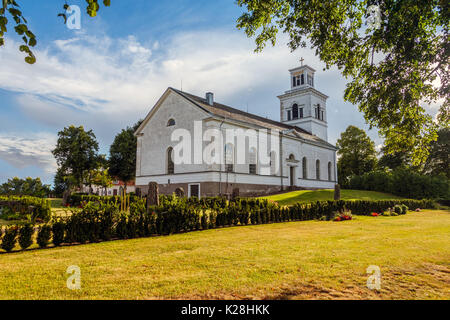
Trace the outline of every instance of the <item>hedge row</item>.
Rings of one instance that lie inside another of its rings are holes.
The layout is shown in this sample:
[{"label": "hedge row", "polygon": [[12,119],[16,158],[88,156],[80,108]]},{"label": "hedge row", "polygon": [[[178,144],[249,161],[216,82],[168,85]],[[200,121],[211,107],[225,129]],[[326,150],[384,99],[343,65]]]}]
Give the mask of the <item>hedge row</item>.
[{"label": "hedge row", "polygon": [[350,180],[348,186],[343,186],[349,189],[385,192],[408,198],[417,199],[425,199],[450,200],[450,181],[445,175],[437,176],[431,176],[423,175],[404,169],[399,169],[391,172],[375,171],[366,173],[360,176],[353,176]]},{"label": "hedge row", "polygon": [[39,220],[47,222],[51,219],[51,205],[49,200],[35,197],[25,196],[0,196],[0,202],[1,216],[6,219],[11,220],[15,220],[30,219],[33,221]]},{"label": "hedge row", "polygon": [[[89,202],[80,210],[75,210],[70,217],[57,219],[39,228],[36,239],[39,247],[46,247],[50,242],[51,237],[54,245],[108,241],[114,239],[124,239],[162,235],[199,230],[211,229],[230,226],[255,225],[259,224],[319,219],[324,220],[332,220],[337,212],[351,210],[353,215],[368,215],[374,212],[382,212],[397,205],[406,205],[412,210],[419,208],[435,208],[435,202],[428,200],[356,201],[327,201],[311,203],[299,203],[291,207],[281,207],[274,203],[266,200],[252,199],[239,199],[229,202],[222,199],[217,202],[210,200],[201,201],[194,199],[184,199],[173,197],[164,197],[160,206],[156,207],[146,208],[144,200],[137,200],[130,205],[130,213],[119,212],[119,204],[112,202]],[[8,252],[12,250],[18,239],[20,246],[24,249],[30,246],[36,229],[30,224],[20,227],[14,226],[6,229],[3,237],[2,248]]]},{"label": "hedge row", "polygon": [[[67,203],[72,207],[78,207],[82,205],[83,203],[92,202],[105,202],[107,203],[112,202],[121,203],[122,199],[120,196],[103,196],[93,195],[81,194],[77,193],[69,196],[68,200],[67,198]],[[137,200],[141,198],[139,197],[138,197],[134,194],[129,194],[130,198],[130,202],[134,202]]]}]

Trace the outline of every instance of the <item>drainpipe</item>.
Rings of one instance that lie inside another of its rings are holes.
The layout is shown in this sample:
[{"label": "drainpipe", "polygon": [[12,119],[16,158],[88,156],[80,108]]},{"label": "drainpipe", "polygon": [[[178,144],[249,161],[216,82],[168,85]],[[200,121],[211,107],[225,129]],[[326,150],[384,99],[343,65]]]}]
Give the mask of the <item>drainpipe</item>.
[{"label": "drainpipe", "polygon": [[[221,185],[222,181],[222,164],[218,164],[220,165],[219,174],[219,196],[222,196],[222,189]],[[220,125],[220,132],[222,135],[222,127],[226,119],[225,117],[224,119]],[[223,160],[225,164],[225,155],[224,148],[222,148],[223,156]]]},{"label": "drainpipe", "polygon": [[280,132],[280,148],[279,146],[280,152],[279,151],[280,155],[280,171],[281,187],[281,191],[284,191],[283,180],[283,157],[282,152],[283,154],[282,142],[282,138],[283,134],[281,130]]}]

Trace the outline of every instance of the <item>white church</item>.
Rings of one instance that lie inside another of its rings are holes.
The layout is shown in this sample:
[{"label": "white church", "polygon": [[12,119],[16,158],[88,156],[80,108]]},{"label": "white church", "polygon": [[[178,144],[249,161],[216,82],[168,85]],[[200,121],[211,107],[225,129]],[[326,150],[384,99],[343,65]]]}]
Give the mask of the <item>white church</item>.
[{"label": "white church", "polygon": [[[171,88],[167,89],[146,117],[135,133],[137,137],[136,191],[146,193],[149,182],[158,182],[160,194],[170,194],[182,190],[185,195],[200,197],[221,195],[230,196],[234,190],[239,189],[240,196],[255,196],[300,189],[333,189],[337,181],[336,156],[337,148],[328,142],[326,101],[329,97],[314,88],[314,69],[305,65],[290,70],[290,89],[278,97],[280,101],[280,121],[275,121],[249,113],[215,102],[213,93],[207,93],[204,98]],[[267,131],[269,136],[270,151],[265,162],[255,148],[246,148],[244,152],[238,149],[235,141],[226,141],[223,152],[218,156],[224,159],[214,164],[196,160],[180,163],[174,160],[178,142],[173,140],[173,135],[180,129],[196,137],[191,145],[193,154],[206,148],[210,139],[204,138],[211,129],[224,134],[230,130],[240,130]],[[244,162],[236,161],[243,153],[245,153]]]}]

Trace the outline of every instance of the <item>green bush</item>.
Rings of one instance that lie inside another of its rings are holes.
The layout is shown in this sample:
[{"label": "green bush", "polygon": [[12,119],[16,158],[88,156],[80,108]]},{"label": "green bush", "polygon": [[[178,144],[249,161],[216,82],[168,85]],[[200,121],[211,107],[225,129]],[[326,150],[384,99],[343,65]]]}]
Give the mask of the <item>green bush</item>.
[{"label": "green bush", "polygon": [[18,241],[21,248],[24,250],[31,246],[33,244],[34,226],[28,223],[20,227]]},{"label": "green bush", "polygon": [[402,211],[401,215],[402,214],[405,215],[409,209],[405,204],[403,204],[401,205]]},{"label": "green bush", "polygon": [[398,215],[403,213],[403,210],[401,205],[396,205],[395,204],[394,209],[393,211]]},{"label": "green bush", "polygon": [[39,228],[37,239],[37,243],[41,249],[47,247],[50,241],[52,228],[50,225],[44,225]]},{"label": "green bush", "polygon": [[446,200],[450,199],[450,180],[444,176],[434,176],[422,175],[410,170],[404,169],[398,169],[391,172],[375,171],[369,172],[359,176],[353,176],[347,186],[349,189],[366,190],[385,192],[408,198],[417,199],[439,199]]},{"label": "green bush", "polygon": [[12,215],[17,219],[30,219],[34,221],[41,221],[48,222],[51,218],[51,205],[49,200],[45,199],[27,196],[0,196],[0,206],[3,211],[6,209],[10,216]]},{"label": "green bush", "polygon": [[52,226],[53,239],[53,243],[55,246],[59,246],[64,242],[65,234],[65,223],[61,220],[57,220]]},{"label": "green bush", "polygon": [[18,228],[17,226],[13,226],[6,229],[2,241],[1,248],[7,252],[11,252],[14,248],[17,242]]}]

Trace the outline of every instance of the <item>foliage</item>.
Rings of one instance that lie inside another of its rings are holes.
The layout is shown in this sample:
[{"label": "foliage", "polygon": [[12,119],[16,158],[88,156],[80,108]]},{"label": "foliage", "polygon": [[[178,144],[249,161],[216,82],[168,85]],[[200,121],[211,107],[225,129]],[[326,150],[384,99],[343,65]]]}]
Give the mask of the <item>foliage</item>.
[{"label": "foliage", "polygon": [[[22,39],[25,44],[19,47],[19,51],[27,54],[25,61],[29,64],[33,64],[36,62],[36,58],[30,47],[34,47],[37,43],[36,37],[31,30],[27,27],[28,21],[23,15],[18,4],[19,0],[2,0],[2,7],[0,7],[0,47],[4,45],[5,41],[4,35],[8,31],[7,27],[9,22],[7,14],[9,14],[15,22],[16,26],[14,27],[15,31]],[[86,0],[87,4],[87,14],[92,17],[95,17],[100,7],[97,0]],[[103,0],[103,4],[106,6],[110,6],[111,0]],[[64,17],[65,21],[67,20],[65,13],[57,15]],[[66,2],[63,9],[67,10],[69,7]]]},{"label": "foliage", "polygon": [[125,183],[125,189],[126,187],[126,183],[134,179],[136,172],[136,159],[137,139],[134,133],[142,121],[140,121],[132,127],[128,127],[117,134],[110,148],[109,167],[109,174],[114,177],[116,177]]},{"label": "foliage", "polygon": [[[334,220],[337,211],[342,219],[349,219],[353,215],[369,215],[374,212],[382,212],[397,205],[405,205],[412,209],[421,208],[435,208],[435,202],[428,200],[394,200],[372,201],[319,201],[311,203],[298,203],[290,207],[282,207],[269,200],[240,198],[230,201],[220,198],[186,199],[173,196],[162,196],[160,206],[146,208],[145,200],[137,198],[131,203],[129,212],[120,212],[118,202],[106,201],[88,202],[80,209],[75,209],[69,217],[61,218],[53,223],[52,228],[54,245],[58,246],[64,243],[68,244],[107,241],[113,239],[129,239],[154,235],[167,235],[177,233],[241,225],[273,223],[293,221],[301,221],[317,219],[324,220]],[[38,235],[38,239],[45,236]]]},{"label": "foliage", "polygon": [[431,146],[431,150],[425,166],[426,173],[433,175],[437,175],[441,174],[445,175],[449,180],[450,178],[450,127],[441,128],[438,132],[438,136],[437,141],[433,142]]},{"label": "foliage", "polygon": [[91,170],[98,168],[100,158],[97,154],[99,147],[95,135],[92,130],[87,131],[86,132],[82,126],[76,127],[72,125],[63,129],[63,130],[58,133],[58,139],[56,148],[52,152],[56,159],[62,175],[67,176],[71,176],[76,186],[82,186],[86,174]]},{"label": "foliage", "polygon": [[18,227],[16,226],[11,226],[5,230],[5,233],[2,240],[1,248],[7,252],[11,252],[15,246],[17,241]]},{"label": "foliage", "polygon": [[19,233],[18,240],[20,247],[24,250],[31,246],[33,242],[34,228],[32,224],[27,223],[20,228]]},{"label": "foliage", "polygon": [[37,239],[37,243],[41,249],[47,247],[50,241],[51,237],[52,228],[49,224],[41,226],[39,228]]},{"label": "foliage", "polygon": [[43,185],[39,177],[35,179],[29,177],[25,179],[21,179],[17,177],[13,177],[15,178],[10,179],[5,183],[0,186],[0,194],[3,195],[28,196],[38,197],[42,198],[48,196],[51,191],[49,185]]},{"label": "foliage", "polygon": [[376,157],[375,144],[366,134],[363,130],[353,126],[349,126],[341,135],[337,142],[338,153],[339,157],[337,165],[338,169],[338,176],[341,182],[345,185],[348,181],[349,177],[353,175],[360,175],[366,172],[371,171],[376,167]]},{"label": "foliage", "polygon": [[52,226],[53,242],[53,243],[55,246],[59,246],[64,242],[65,234],[65,224],[61,219],[56,221],[55,221]]},{"label": "foliage", "polygon": [[450,199],[450,180],[443,176],[426,176],[407,169],[398,169],[391,172],[387,172],[377,171],[369,172],[359,176],[353,176],[348,184],[348,188],[353,189],[378,191],[387,192],[400,196],[409,198],[418,199],[430,198],[437,199]]},{"label": "foliage", "polygon": [[381,155],[377,163],[378,170],[394,170],[398,168],[407,168],[411,166],[411,152],[408,150],[400,150],[390,153],[388,153],[385,146],[383,146],[380,151]]},{"label": "foliage", "polygon": [[0,196],[0,207],[7,208],[10,213],[14,216],[20,219],[29,219],[33,221],[41,220],[42,221],[49,221],[51,218],[51,208],[50,201],[47,199],[25,196],[20,197],[18,196]]},{"label": "foliage", "polygon": [[[448,86],[449,74],[448,69],[450,48],[448,44],[449,13],[447,1],[438,0],[401,1],[351,0],[310,1],[296,0],[237,0],[238,5],[247,9],[238,20],[237,27],[244,30],[248,37],[256,36],[256,50],[261,51],[269,41],[274,46],[279,31],[286,33],[289,38],[289,47],[293,50],[310,45],[327,67],[337,66],[345,78],[350,79],[345,94],[345,100],[358,105],[368,123],[379,128],[379,132],[387,141],[386,147],[391,153],[403,149],[411,150],[414,164],[423,163],[427,156],[429,145],[436,137],[436,126],[423,107],[423,103],[433,103],[442,101],[440,119],[448,118],[449,103]],[[380,13],[378,26],[365,25],[369,20],[371,5],[376,5]]]}]

